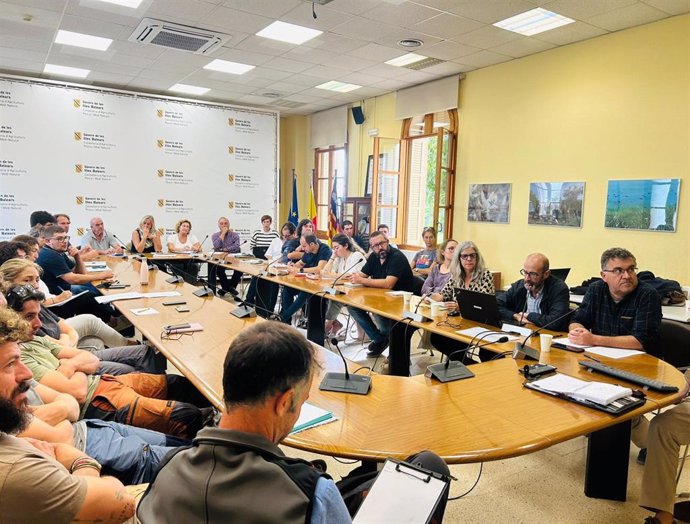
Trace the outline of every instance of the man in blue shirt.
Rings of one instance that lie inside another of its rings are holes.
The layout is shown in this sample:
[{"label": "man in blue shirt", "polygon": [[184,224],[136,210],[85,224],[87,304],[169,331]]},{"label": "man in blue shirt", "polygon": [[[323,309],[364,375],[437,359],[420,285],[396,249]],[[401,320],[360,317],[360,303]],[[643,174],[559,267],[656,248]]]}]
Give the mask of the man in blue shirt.
[{"label": "man in blue shirt", "polygon": [[138,516],[143,524],[159,523],[196,522],[202,514],[208,522],[350,523],[351,518],[336,485],[329,476],[307,461],[286,457],[278,445],[291,431],[309,394],[315,368],[314,347],[294,329],[272,322],[262,322],[243,330],[233,341],[225,358],[223,378],[224,400],[226,409],[217,428],[207,428],[200,431],[191,448],[185,449],[172,456],[162,468],[139,504]]},{"label": "man in blue shirt", "polygon": [[[302,258],[290,266],[288,270],[292,273],[313,273],[318,274],[326,264],[332,255],[332,250],[328,245],[319,241],[314,234],[309,234],[300,238],[300,244],[303,254]],[[309,297],[308,293],[284,286],[282,296],[282,307],[280,315],[282,322],[290,324],[293,315],[301,308]]]}]

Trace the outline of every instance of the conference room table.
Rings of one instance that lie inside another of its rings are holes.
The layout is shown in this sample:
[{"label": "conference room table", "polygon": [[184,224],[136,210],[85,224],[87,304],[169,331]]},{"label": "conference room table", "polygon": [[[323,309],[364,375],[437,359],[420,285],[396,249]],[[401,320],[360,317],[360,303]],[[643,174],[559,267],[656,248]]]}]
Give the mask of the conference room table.
[{"label": "conference room table", "polygon": [[[342,371],[342,360],[319,345],[316,357],[322,366],[316,371],[308,402],[333,412],[336,421],[287,436],[283,444],[308,451],[332,456],[379,462],[391,457],[402,459],[422,449],[434,450],[450,464],[471,463],[510,458],[543,449],[579,436],[589,435],[584,494],[593,497],[625,501],[631,420],[645,413],[679,401],[689,390],[681,372],[664,362],[645,354],[612,361],[602,357],[603,362],[679,387],[678,393],[664,394],[648,391],[646,404],[618,417],[525,388],[520,370],[526,362],[509,358],[496,360],[471,366],[474,378],[443,384],[422,375],[408,377],[372,373],[372,390],[365,396],[321,391],[318,386],[326,371]],[[149,285],[139,285],[139,261],[130,260],[108,260],[119,282],[131,285],[126,291],[178,291],[191,310],[184,314],[161,304],[173,298],[143,298],[113,303],[156,348],[216,406],[222,410],[222,364],[229,344],[245,327],[264,320],[259,317],[239,319],[230,314],[234,305],[212,296],[200,298],[191,294],[196,288],[186,283],[170,284],[164,282],[168,275],[160,271],[151,271]],[[623,382],[603,375],[593,375],[578,365],[581,355],[554,348],[542,356],[542,361],[556,366],[560,372],[577,378],[613,383]],[[204,331],[167,339],[161,335],[163,325],[199,322]],[[353,289],[350,299],[365,304],[369,289]],[[402,298],[383,294],[380,306],[402,302]],[[131,309],[152,308],[157,314],[138,316]],[[466,320],[459,320],[464,328],[477,325]],[[286,282],[292,277],[268,277]],[[346,300],[347,293],[330,299]],[[355,363],[348,363],[352,372],[356,367]],[[102,290],[106,294],[123,291]],[[539,340],[531,342],[538,348]]]}]

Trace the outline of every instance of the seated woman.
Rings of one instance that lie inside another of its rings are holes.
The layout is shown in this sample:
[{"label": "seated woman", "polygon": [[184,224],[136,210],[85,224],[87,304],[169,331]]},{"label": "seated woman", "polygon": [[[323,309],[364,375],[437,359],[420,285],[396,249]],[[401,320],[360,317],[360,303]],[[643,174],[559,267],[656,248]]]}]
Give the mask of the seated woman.
[{"label": "seated woman", "polygon": [[192,226],[190,221],[186,219],[181,219],[175,226],[176,234],[169,235],[167,241],[167,248],[170,253],[181,253],[200,252],[201,246],[196,236],[192,235],[191,232]]},{"label": "seated woman", "polygon": [[414,273],[418,276],[426,278],[429,274],[436,258],[437,251],[436,230],[432,227],[425,227],[422,233],[422,237],[425,247],[425,248],[417,252],[414,256],[411,262],[411,266]]},{"label": "seated woman", "polygon": [[145,215],[141,220],[138,227],[132,232],[131,239],[131,253],[145,253],[162,252],[161,233],[156,229],[154,217],[150,215]]},{"label": "seated woman", "polygon": [[[462,241],[455,249],[449,268],[449,275],[448,280],[440,293],[432,293],[431,299],[437,301],[444,301],[447,310],[452,311],[459,307],[455,299],[458,289],[463,289],[490,294],[495,294],[494,282],[491,272],[486,266],[483,258],[476,244],[471,241]],[[462,347],[462,343],[442,336],[433,334],[430,339],[434,347],[447,354]],[[480,351],[480,356],[493,355],[490,351]]]},{"label": "seated woman", "polygon": [[[358,250],[354,246],[352,240],[344,234],[337,234],[332,239],[332,245],[333,255],[322,271],[322,276],[328,276],[336,278],[344,274],[348,274],[361,269],[361,262],[365,261],[365,256]],[[330,300],[328,304],[325,317],[325,331],[326,337],[331,337],[336,335],[343,326],[337,319],[343,304]]]},{"label": "seated woman", "polygon": [[[438,246],[435,261],[422,287],[421,295],[426,295],[439,294],[445,286],[450,276],[450,264],[458,242],[450,238]],[[432,349],[430,340],[431,332],[423,330],[419,347],[423,349]]]},{"label": "seated woman", "polygon": [[[50,337],[55,342],[65,347],[90,349],[101,361],[98,373],[107,373],[115,375],[135,372],[162,373],[165,369],[165,358],[157,357],[154,351],[147,346],[126,338],[93,315],[77,315],[65,321],[41,305],[38,317],[42,324],[37,335]],[[41,267],[26,259],[12,259],[0,266],[0,277],[8,289],[27,284],[39,291],[40,274]],[[110,349],[103,349],[108,345]]]}]

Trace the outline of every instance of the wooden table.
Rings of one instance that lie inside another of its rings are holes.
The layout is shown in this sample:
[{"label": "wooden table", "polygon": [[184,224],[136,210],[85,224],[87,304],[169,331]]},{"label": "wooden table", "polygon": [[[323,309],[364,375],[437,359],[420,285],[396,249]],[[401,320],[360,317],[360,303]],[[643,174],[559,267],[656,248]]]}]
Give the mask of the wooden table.
[{"label": "wooden table", "polygon": [[[403,458],[421,449],[431,449],[451,464],[503,459],[536,451],[579,436],[590,434],[585,489],[588,496],[625,501],[631,419],[679,400],[689,390],[683,375],[673,367],[649,355],[641,355],[613,361],[615,366],[678,386],[678,394],[664,395],[650,392],[645,406],[617,417],[524,388],[518,370],[525,362],[506,359],[471,366],[476,378],[444,384],[420,376],[406,377],[373,374],[371,394],[362,396],[319,391],[318,386],[324,372],[342,368],[342,361],[323,349],[318,358],[323,365],[314,378],[309,401],[334,413],[339,420],[286,437],[284,443],[292,447],[329,455],[364,460],[381,461],[388,457]],[[178,290],[190,305],[191,313],[181,313],[160,304],[167,299],[142,299],[115,303],[149,340],[218,407],[222,409],[222,365],[230,341],[245,327],[263,319],[237,319],[228,313],[234,306],[214,297],[198,298],[190,294],[195,289],[187,284],[166,284],[166,275],[156,270],[146,291]],[[613,383],[620,382],[602,375],[590,375],[577,363],[581,356],[554,348],[544,361],[557,365],[559,371],[576,377]],[[183,322],[201,322],[205,330],[177,340],[160,340],[162,325]],[[138,261],[120,261],[115,268],[117,278],[138,290]],[[162,314],[151,316],[135,316],[128,310],[137,307],[155,307]],[[402,299],[384,295],[380,305],[391,304]],[[357,295],[362,301],[369,291],[358,289]],[[344,295],[334,298],[345,301]]]}]

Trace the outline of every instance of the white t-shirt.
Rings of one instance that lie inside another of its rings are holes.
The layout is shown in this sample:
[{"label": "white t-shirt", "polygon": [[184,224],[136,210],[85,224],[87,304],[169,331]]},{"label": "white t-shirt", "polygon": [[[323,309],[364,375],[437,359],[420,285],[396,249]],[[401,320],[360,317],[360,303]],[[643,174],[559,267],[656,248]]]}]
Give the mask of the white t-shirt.
[{"label": "white t-shirt", "polygon": [[192,233],[187,236],[187,243],[182,243],[179,238],[178,234],[173,234],[168,236],[167,241],[168,244],[173,244],[173,250],[177,252],[182,251],[192,251],[192,246],[198,242],[198,240]]},{"label": "white t-shirt", "polygon": [[348,274],[360,270],[363,264],[352,266],[366,258],[360,251],[354,251],[346,259],[341,257],[334,257],[333,263],[331,271],[337,274],[346,273]]}]

